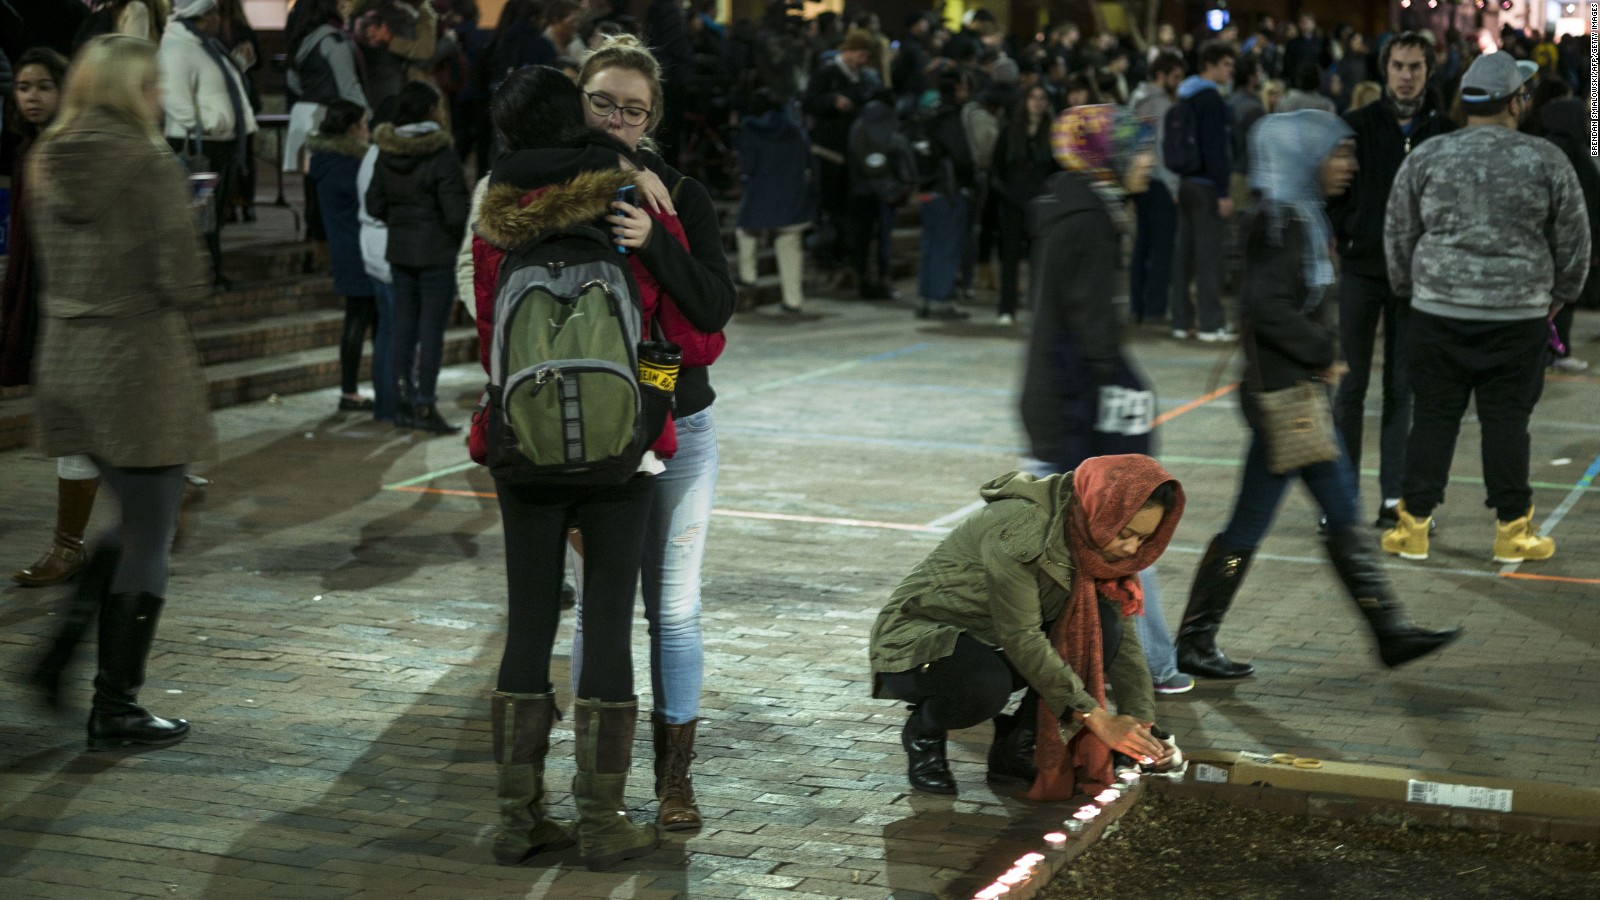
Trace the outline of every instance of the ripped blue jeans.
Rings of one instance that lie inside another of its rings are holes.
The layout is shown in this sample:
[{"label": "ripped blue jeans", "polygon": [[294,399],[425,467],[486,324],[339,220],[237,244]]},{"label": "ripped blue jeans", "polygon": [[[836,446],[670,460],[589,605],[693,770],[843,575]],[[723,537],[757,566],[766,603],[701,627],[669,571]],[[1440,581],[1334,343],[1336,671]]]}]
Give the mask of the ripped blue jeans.
[{"label": "ripped blue jeans", "polygon": [[[701,572],[719,468],[719,458],[712,410],[708,408],[676,421],[678,449],[656,480],[655,502],[646,534],[641,575],[643,597],[650,638],[651,678],[654,708],[670,724],[684,724],[699,717],[704,664],[701,619]],[[578,685],[583,635],[580,614],[573,619],[578,625],[573,638],[573,685]]]}]

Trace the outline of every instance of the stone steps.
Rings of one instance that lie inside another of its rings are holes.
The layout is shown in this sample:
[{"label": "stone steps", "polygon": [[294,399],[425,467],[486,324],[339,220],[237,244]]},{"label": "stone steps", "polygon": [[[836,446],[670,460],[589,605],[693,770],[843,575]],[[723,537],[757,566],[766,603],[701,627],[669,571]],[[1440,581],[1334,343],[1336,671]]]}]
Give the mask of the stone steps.
[{"label": "stone steps", "polygon": [[[232,289],[214,294],[188,314],[207,377],[211,407],[220,408],[282,395],[337,386],[340,378],[338,345],[343,325],[343,306],[326,273],[326,249],[297,241],[230,246],[225,253],[227,275],[234,281]],[[0,389],[0,450],[24,446],[31,440],[33,401],[29,387]],[[446,332],[444,364],[476,360],[477,335],[469,321]],[[364,357],[361,378],[368,379],[369,357]]]}]

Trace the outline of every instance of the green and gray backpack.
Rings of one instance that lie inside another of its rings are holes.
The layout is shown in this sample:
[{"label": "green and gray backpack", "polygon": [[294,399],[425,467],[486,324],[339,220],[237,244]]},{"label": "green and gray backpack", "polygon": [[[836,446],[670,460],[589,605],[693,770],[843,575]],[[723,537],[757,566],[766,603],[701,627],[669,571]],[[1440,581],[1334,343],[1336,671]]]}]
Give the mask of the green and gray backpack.
[{"label": "green and gray backpack", "polygon": [[618,253],[600,228],[581,225],[548,232],[506,254],[496,289],[490,381],[488,386],[487,461],[493,477],[510,484],[604,485],[622,483],[636,472],[643,455],[661,432],[671,405],[671,395],[640,386],[639,348],[643,335],[640,293],[625,256]]}]

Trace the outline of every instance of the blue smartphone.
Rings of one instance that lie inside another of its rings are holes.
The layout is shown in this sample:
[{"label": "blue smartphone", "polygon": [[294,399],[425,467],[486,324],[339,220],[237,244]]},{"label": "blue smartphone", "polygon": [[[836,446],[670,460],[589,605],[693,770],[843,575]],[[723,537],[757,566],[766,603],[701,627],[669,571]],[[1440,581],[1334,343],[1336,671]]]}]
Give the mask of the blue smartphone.
[{"label": "blue smartphone", "polygon": [[[632,184],[628,184],[619,188],[616,192],[615,201],[630,204],[628,205],[638,206],[637,193],[637,185]],[[627,247],[618,244],[616,249],[620,253],[628,253],[629,251]]]}]

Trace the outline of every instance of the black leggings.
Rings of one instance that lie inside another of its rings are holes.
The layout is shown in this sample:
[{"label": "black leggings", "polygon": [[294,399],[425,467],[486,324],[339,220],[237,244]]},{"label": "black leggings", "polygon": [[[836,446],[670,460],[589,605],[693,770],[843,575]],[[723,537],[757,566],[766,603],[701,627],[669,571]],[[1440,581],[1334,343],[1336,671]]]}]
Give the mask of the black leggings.
[{"label": "black leggings", "polygon": [[[958,637],[952,654],[912,670],[881,675],[881,687],[886,695],[917,705],[923,722],[933,728],[947,731],[968,728],[999,715],[1014,692],[1029,685],[1002,653],[963,633]],[[1100,604],[1103,660],[1107,667],[1115,657],[1121,636],[1121,624],[1115,608],[1103,600]]]},{"label": "black leggings", "polygon": [[186,482],[184,465],[143,468],[121,468],[96,461],[104,482],[116,496],[120,510],[120,519],[102,538],[102,545],[121,547],[121,556],[110,589],[112,593],[146,593],[165,597],[170,553]]},{"label": "black leggings", "polygon": [[581,698],[620,703],[634,697],[631,652],[632,617],[646,530],[655,489],[654,477],[637,475],[621,485],[601,488],[566,488],[497,486],[505,537],[509,608],[506,644],[498,675],[497,690],[514,693],[541,693],[549,690],[551,653],[559,624],[560,596],[569,521],[584,533],[583,658],[578,692]]},{"label": "black leggings", "polygon": [[377,321],[375,297],[369,296],[345,297],[345,310],[344,325],[340,346],[341,382],[342,391],[346,394],[355,394],[358,389],[360,366],[364,347],[369,331],[375,332]]}]

